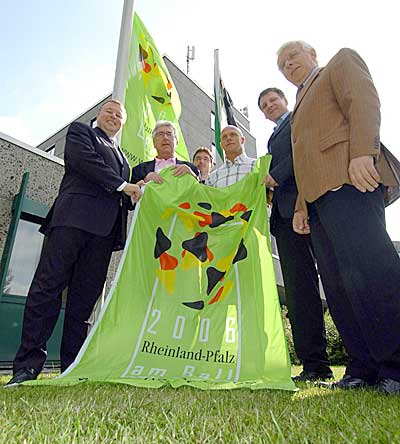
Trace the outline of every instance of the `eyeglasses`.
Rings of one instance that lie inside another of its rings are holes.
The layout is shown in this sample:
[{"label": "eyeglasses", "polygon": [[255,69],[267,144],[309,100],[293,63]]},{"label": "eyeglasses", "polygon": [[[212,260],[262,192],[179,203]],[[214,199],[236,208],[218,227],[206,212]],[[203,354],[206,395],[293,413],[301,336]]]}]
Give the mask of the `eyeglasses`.
[{"label": "eyeglasses", "polygon": [[162,139],[162,138],[166,137],[170,139],[176,136],[175,135],[173,132],[169,131],[167,132],[159,132],[155,133],[154,137],[157,139]]}]

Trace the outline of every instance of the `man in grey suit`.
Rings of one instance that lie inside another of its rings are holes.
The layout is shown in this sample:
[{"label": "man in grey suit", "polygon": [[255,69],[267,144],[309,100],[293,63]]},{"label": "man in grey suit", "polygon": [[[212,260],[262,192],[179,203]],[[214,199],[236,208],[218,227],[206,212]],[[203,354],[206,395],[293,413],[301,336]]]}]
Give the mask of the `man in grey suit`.
[{"label": "man in grey suit", "polygon": [[267,88],[260,93],[258,101],[259,107],[267,119],[273,121],[276,125],[268,143],[268,151],[273,155],[269,173],[265,179],[266,186],[273,187],[272,208],[270,223],[271,234],[275,236],[276,240],[284,282],[286,300],[296,353],[303,365],[303,370],[298,376],[292,377],[295,382],[332,379],[333,375],[329,365],[326,349],[327,344],[325,333],[322,304],[319,289],[319,281],[312,250],[310,235],[302,235],[295,233],[292,227],[292,222],[296,200],[298,194],[294,176],[292,154],[290,119],[287,100],[283,92],[277,88]]}]

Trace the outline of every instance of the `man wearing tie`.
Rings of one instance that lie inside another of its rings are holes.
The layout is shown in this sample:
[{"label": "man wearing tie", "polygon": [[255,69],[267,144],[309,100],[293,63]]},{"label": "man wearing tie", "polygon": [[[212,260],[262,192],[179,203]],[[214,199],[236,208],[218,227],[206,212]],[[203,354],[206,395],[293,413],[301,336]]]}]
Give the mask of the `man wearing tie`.
[{"label": "man wearing tie", "polygon": [[28,380],[35,379],[42,369],[47,356],[46,343],[54,330],[61,308],[61,296],[64,289],[68,288],[60,356],[62,372],[73,362],[87,335],[87,321],[103,288],[112,251],[123,249],[126,239],[127,211],[131,206],[130,199],[138,200],[140,196],[139,186],[128,183],[130,172],[129,165],[114,139],[126,119],[126,113],[122,103],[112,99],[101,107],[97,116],[97,127],[93,128],[78,122],[73,122],[68,129],[64,155],[65,173],[56,199],[41,230],[47,236],[43,251],[27,297],[24,315],[21,344],[15,358],[13,367],[14,375],[6,386],[12,386]]},{"label": "man wearing tie", "polygon": [[400,260],[385,228],[384,197],[388,186],[394,186],[396,181],[380,146],[380,102],[368,68],[360,56],[352,49],[342,48],[329,62],[325,68],[318,69],[316,50],[303,40],[285,43],[278,51],[278,66],[284,77],[299,88],[296,104],[291,119],[294,170],[299,194],[293,221],[294,230],[302,235],[310,232],[319,270],[332,317],[341,335],[349,355],[345,376],[332,387],[350,389],[377,386],[379,391],[390,394],[400,394]]},{"label": "man wearing tie", "polygon": [[271,233],[276,239],[285,288],[285,294],[293,336],[295,351],[303,366],[303,370],[298,376],[292,377],[295,382],[332,379],[333,375],[329,365],[326,349],[327,344],[325,333],[322,302],[320,297],[318,276],[312,251],[310,235],[301,235],[294,232],[292,226],[292,222],[296,200],[298,194],[294,176],[292,154],[290,119],[290,113],[287,107],[288,103],[284,94],[279,88],[267,88],[259,94],[258,105],[266,118],[276,123],[276,127],[268,142],[268,150],[272,155],[272,159],[269,173],[265,179],[266,185],[274,188],[272,200],[272,208],[270,220],[270,227]]}]

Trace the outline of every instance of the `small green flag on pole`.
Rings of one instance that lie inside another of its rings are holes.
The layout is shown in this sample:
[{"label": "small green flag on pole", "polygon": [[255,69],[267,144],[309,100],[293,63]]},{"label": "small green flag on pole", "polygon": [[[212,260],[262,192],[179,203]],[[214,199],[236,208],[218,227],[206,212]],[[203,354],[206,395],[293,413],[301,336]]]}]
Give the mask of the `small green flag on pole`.
[{"label": "small green flag on pole", "polygon": [[179,141],[176,150],[177,157],[183,160],[190,160],[182,133],[179,126],[179,119],[181,112],[181,105],[178,94],[164,61],[157,49],[155,43],[137,14],[135,12],[133,22],[133,27],[128,60],[128,74],[125,95],[125,102],[128,118],[122,132],[121,146],[129,161],[132,166],[154,158],[156,153],[154,148],[151,134],[156,122],[160,120],[168,120],[173,122],[178,128]]},{"label": "small green flag on pole", "polygon": [[224,126],[229,125],[237,126],[237,123],[233,113],[233,103],[231,98],[222,81],[219,68],[219,51],[217,48],[214,52],[214,87],[215,109],[215,122],[214,126],[215,132],[215,144],[216,150],[221,159],[224,160],[224,154],[220,144],[220,133]]}]

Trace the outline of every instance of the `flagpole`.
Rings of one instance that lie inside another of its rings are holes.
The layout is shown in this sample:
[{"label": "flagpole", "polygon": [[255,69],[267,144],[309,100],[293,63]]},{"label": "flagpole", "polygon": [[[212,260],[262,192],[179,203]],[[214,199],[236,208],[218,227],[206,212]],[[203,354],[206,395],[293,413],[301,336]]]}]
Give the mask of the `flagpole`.
[{"label": "flagpole", "polygon": [[125,97],[126,84],[128,73],[128,60],[133,24],[134,4],[134,0],[124,0],[123,10],[122,15],[120,33],[119,44],[116,65],[113,92],[112,97],[124,103]]},{"label": "flagpole", "polygon": [[214,52],[214,101],[215,105],[214,114],[214,125],[215,145],[217,153],[220,157],[223,162],[224,160],[224,156],[221,149],[220,144],[221,116],[220,99],[221,95],[220,84],[219,58],[219,49],[215,49]]}]

